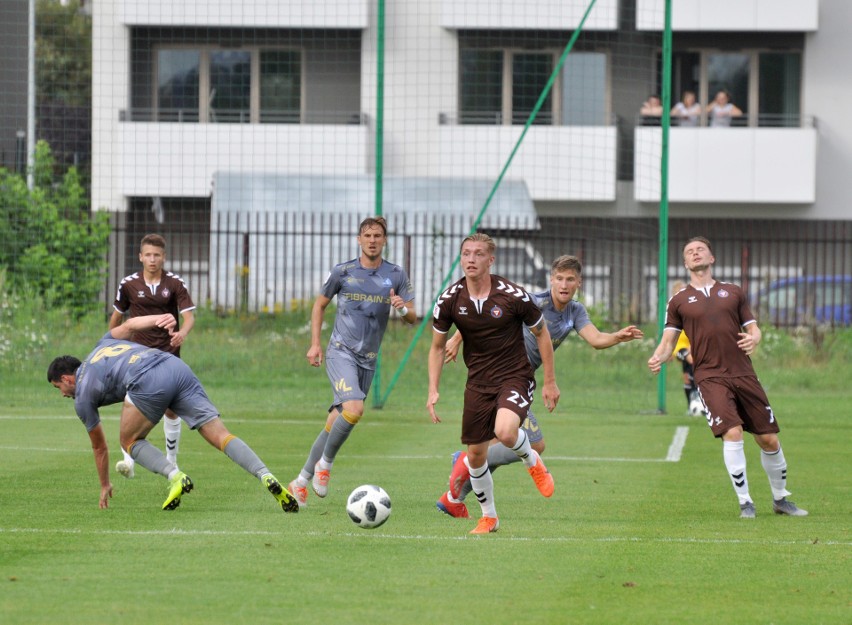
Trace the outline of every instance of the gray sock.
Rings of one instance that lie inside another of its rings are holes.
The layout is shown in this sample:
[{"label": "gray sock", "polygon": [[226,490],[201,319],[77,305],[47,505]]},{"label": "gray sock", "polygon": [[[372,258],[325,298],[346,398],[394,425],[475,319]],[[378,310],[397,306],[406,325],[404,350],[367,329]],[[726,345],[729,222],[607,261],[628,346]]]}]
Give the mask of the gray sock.
[{"label": "gray sock", "polygon": [[351,433],[355,426],[354,424],[348,422],[342,415],[338,415],[333,424],[323,452],[323,457],[328,461],[332,463],[340,449]]},{"label": "gray sock", "polygon": [[140,439],[133,444],[130,451],[130,455],[135,462],[154,473],[162,475],[167,478],[169,474],[175,467],[160,450],[145,439]]},{"label": "gray sock", "polygon": [[230,459],[251,474],[259,478],[263,475],[270,472],[263,462],[251,448],[239,438],[232,438],[226,445],[223,451]]},{"label": "gray sock", "polygon": [[314,474],[316,464],[321,458],[330,433],[323,428],[312,446],[305,464],[300,472],[300,476],[309,482]]}]

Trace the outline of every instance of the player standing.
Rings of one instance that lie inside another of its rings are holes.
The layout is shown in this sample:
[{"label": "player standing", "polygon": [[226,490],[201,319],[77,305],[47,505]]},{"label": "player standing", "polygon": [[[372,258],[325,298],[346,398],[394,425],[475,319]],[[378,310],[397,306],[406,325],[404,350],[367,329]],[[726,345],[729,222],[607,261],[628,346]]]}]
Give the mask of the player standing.
[{"label": "player standing", "polygon": [[778,514],[805,516],[807,512],[785,498],[790,494],[786,489],[787,465],[778,436],[780,429],[763,388],[756,375],[750,357],[761,340],[762,335],[741,288],[735,284],[718,282],[712,277],[712,267],[715,262],[710,242],[705,237],[692,237],[683,248],[684,263],[690,274],[689,285],[671,297],[666,308],[666,325],[660,342],[648,362],[649,370],[658,374],[663,363],[669,360],[681,330],[685,331],[692,348],[695,382],[705,407],[707,420],[713,434],[723,442],[723,458],[738,499],[742,518],[755,518],[756,510],[748,488],[743,431],[750,432],[761,449],[761,463],[768,477],[773,497],[773,509]]},{"label": "player standing", "polygon": [[287,487],[302,507],[307,504],[308,481],[319,498],[327,495],[331,469],[337,454],[363,415],[364,405],[375,371],[377,356],[392,307],[409,324],[416,322],[416,313],[413,306],[414,294],[408,277],[404,269],[383,259],[382,253],[387,240],[387,223],[383,217],[369,217],[360,222],[357,240],[361,250],[359,257],[337,265],[331,271],[314,303],[311,316],[311,345],[305,357],[311,366],[318,367],[324,362],[321,338],[324,313],[333,298],[337,296],[337,311],[331,337],[325,354],[327,374],[332,386],[333,400],[323,429],[315,440],[300,474]]},{"label": "player standing", "polygon": [[[564,255],[554,260],[551,266],[550,290],[530,295],[543,313],[554,352],[573,331],[577,332],[585,341],[596,349],[605,349],[614,345],[643,337],[642,331],[632,324],[613,333],[601,332],[591,321],[584,305],[573,299],[582,282],[582,264],[576,256]],[[453,466],[449,481],[449,489],[437,502],[438,509],[452,517],[465,518],[469,516],[464,500],[472,488],[469,476],[469,468],[465,452],[456,452],[453,456]],[[493,472],[497,467],[521,461],[513,450],[494,439],[486,452],[489,469]],[[528,436],[531,446],[537,453],[542,454],[545,448],[544,436],[533,413],[530,409],[521,426]],[[526,355],[535,371],[542,365],[542,359],[537,339],[526,326],[524,332]],[[462,336],[458,331],[447,343],[445,350],[445,362],[455,361],[462,341]]]},{"label": "player standing", "polygon": [[499,526],[494,499],[494,488],[487,457],[490,441],[495,437],[523,461],[541,494],[550,498],[554,489],[553,479],[537,452],[531,447],[528,435],[520,426],[527,417],[535,386],[534,372],[525,350],[523,327],[527,326],[536,338],[544,371],[543,401],[551,412],[559,400],[559,391],[555,379],[551,339],[543,315],[533,300],[522,288],[490,272],[496,247],[494,241],[487,234],[477,233],[464,238],[461,247],[461,266],[465,276],[449,287],[436,302],[433,313],[433,337],[428,358],[429,383],[427,407],[433,423],[442,421],[435,411],[449,328],[455,323],[464,341],[464,360],[468,370],[463,412],[461,442],[467,445],[467,457],[472,487],[482,508],[482,516],[472,534],[495,532]]},{"label": "player standing", "polygon": [[[194,304],[183,280],[180,276],[164,270],[166,255],[166,240],[158,234],[147,234],[141,240],[139,259],[142,264],[142,273],[137,272],[123,278],[119,285],[113,306],[114,310],[109,321],[109,330],[118,327],[126,316],[131,317],[169,313],[176,319],[183,318],[183,327],[178,323],[173,334],[157,327],[136,333],[133,341],[168,352],[180,358],[180,348],[194,325]],[[176,465],[181,431],[181,421],[178,415],[168,410],[163,421],[167,458]],[[116,463],[116,471],[128,478],[134,477],[134,461],[123,447],[124,459]]]},{"label": "player standing", "polygon": [[108,470],[108,447],[99,416],[99,407],[121,402],[120,443],[142,467],[169,479],[169,494],[162,506],[162,510],[173,510],[180,505],[182,495],[191,492],[193,481],[158,449],[146,440],[146,436],[162,417],[166,409],[173,409],[206,440],[248,472],[256,476],[277,501],[284,512],[298,512],[298,504],[248,445],[228,431],[197,377],[183,361],[171,354],[130,341],[133,334],[156,328],[168,333],[176,327],[176,318],[170,314],[134,317],[106,333],[82,363],[73,356],[57,356],[49,366],[46,379],[66,397],[73,398],[76,412],[88,432],[100,482],[99,508],[106,508],[113,493]]}]

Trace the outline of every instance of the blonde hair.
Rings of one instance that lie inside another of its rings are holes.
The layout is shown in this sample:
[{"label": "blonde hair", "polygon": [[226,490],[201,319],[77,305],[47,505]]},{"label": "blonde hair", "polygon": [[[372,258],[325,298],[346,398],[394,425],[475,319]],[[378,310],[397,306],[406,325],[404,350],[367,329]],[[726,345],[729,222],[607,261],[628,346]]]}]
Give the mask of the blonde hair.
[{"label": "blonde hair", "polygon": [[463,239],[459,249],[461,250],[466,242],[481,242],[486,244],[489,254],[494,255],[496,248],[496,244],[490,236],[484,233],[478,232],[469,235]]}]

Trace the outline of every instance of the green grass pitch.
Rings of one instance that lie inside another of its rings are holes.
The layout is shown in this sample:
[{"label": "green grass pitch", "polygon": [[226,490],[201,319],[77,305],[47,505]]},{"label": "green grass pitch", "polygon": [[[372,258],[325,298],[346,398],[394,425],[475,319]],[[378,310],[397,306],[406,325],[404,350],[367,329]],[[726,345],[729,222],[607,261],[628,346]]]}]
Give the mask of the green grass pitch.
[{"label": "green grass pitch", "polygon": [[[185,428],[179,461],[196,485],[176,511],[161,512],[167,482],[139,467],[133,481],[113,474],[115,494],[108,511],[97,508],[98,485],[87,437],[68,401],[46,383],[44,372],[52,355],[68,352],[82,356],[100,335],[86,332],[61,336],[29,366],[3,375],[0,414],[0,585],[0,621],[6,625],[56,623],[246,623],[429,624],[433,623],[672,624],[706,623],[839,624],[852,622],[852,561],[848,389],[836,366],[802,365],[795,380],[790,365],[767,358],[757,366],[780,422],[793,500],[812,513],[804,519],[775,516],[756,444],[746,441],[750,483],[759,517],[742,521],[721,457],[721,447],[700,419],[688,417],[676,379],[670,379],[669,415],[653,414],[657,388],[645,365],[652,343],[595,352],[574,336],[557,354],[557,376],[563,397],[553,415],[534,404],[549,445],[544,457],[557,483],[553,498],[541,498],[521,464],[495,471],[495,495],[502,528],[493,536],[468,536],[476,520],[455,520],[436,511],[434,502],[446,488],[451,453],[457,449],[464,368],[460,363],[446,366],[438,409],[445,423],[432,425],[426,411],[425,340],[382,409],[371,407],[335,462],[328,498],[309,497],[308,508],[285,516],[258,482]],[[185,357],[198,374],[231,430],[252,446],[284,483],[296,476],[323,421],[330,396],[326,374],[305,364],[306,335],[265,324],[250,332],[204,326],[203,320],[188,342]],[[387,524],[373,531],[359,529],[346,517],[345,502],[350,490],[363,483],[379,483],[392,497],[393,512]],[[394,327],[386,340],[383,379],[388,380],[413,332]],[[118,410],[103,410],[114,463],[117,458]],[[162,447],[162,430],[156,428],[150,440]]]}]

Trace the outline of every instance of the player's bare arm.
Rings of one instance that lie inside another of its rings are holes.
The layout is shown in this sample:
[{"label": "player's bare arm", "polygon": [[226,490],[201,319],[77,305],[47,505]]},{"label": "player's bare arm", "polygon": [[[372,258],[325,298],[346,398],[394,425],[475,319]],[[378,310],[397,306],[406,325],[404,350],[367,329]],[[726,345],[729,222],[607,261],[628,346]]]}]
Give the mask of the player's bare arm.
[{"label": "player's bare arm", "polygon": [[149,315],[130,318],[119,326],[110,331],[113,338],[124,340],[130,340],[135,332],[141,330],[150,329],[156,327],[164,329],[171,332],[177,323],[175,317],[169,313],[157,315]]},{"label": "player's bare arm", "polygon": [[644,334],[640,329],[635,326],[631,325],[612,333],[601,332],[594,324],[590,323],[577,332],[586,342],[596,349],[605,349],[621,343],[643,338]]},{"label": "player's bare arm", "polygon": [[436,411],[435,406],[439,400],[439,392],[438,392],[444,360],[444,351],[447,340],[447,334],[433,330],[433,338],[428,356],[428,390],[426,407],[429,412],[432,422],[436,424],[442,422]]},{"label": "player's bare arm", "polygon": [[671,360],[675,345],[680,332],[678,329],[665,328],[661,341],[648,361],[648,366],[651,372],[655,374],[659,373],[663,364]]},{"label": "player's bare arm", "polygon": [[755,321],[742,327],[744,331],[738,334],[739,338],[737,342],[738,347],[747,355],[751,355],[755,350],[762,338],[762,333]]},{"label": "player's bare arm", "polygon": [[102,426],[99,424],[88,433],[91,443],[96,467],[100,483],[99,507],[102,509],[108,508],[108,501],[113,495],[113,488],[109,478],[109,468],[108,447]]},{"label": "player's bare arm", "polygon": [[446,343],[444,353],[444,363],[455,362],[463,340],[460,333],[456,332]]},{"label": "player's bare arm", "polygon": [[396,295],[394,289],[390,289],[390,303],[393,308],[397,310],[401,318],[409,324],[414,324],[416,320],[416,313],[413,300],[406,302],[398,295]]},{"label": "player's bare arm", "polygon": [[124,319],[124,314],[116,310],[115,309],[110,317],[108,325],[108,329],[111,330],[121,325]]},{"label": "player's bare arm", "polygon": [[181,346],[190,332],[194,328],[195,320],[194,311],[188,310],[181,313],[182,322],[180,330],[172,335],[170,341],[170,345],[173,347]]},{"label": "player's bare arm", "polygon": [[542,392],[542,396],[546,409],[551,412],[555,409],[560,397],[560,392],[556,383],[554,361],[554,353],[551,338],[543,315],[538,322],[533,326],[530,329],[536,339],[542,362],[542,368],[544,376],[544,382]]},{"label": "player's bare arm", "polygon": [[323,295],[318,295],[313,306],[311,316],[311,344],[307,353],[306,357],[310,365],[314,367],[319,367],[323,361],[323,352],[321,342],[321,336],[323,320],[325,311],[331,300]]}]

